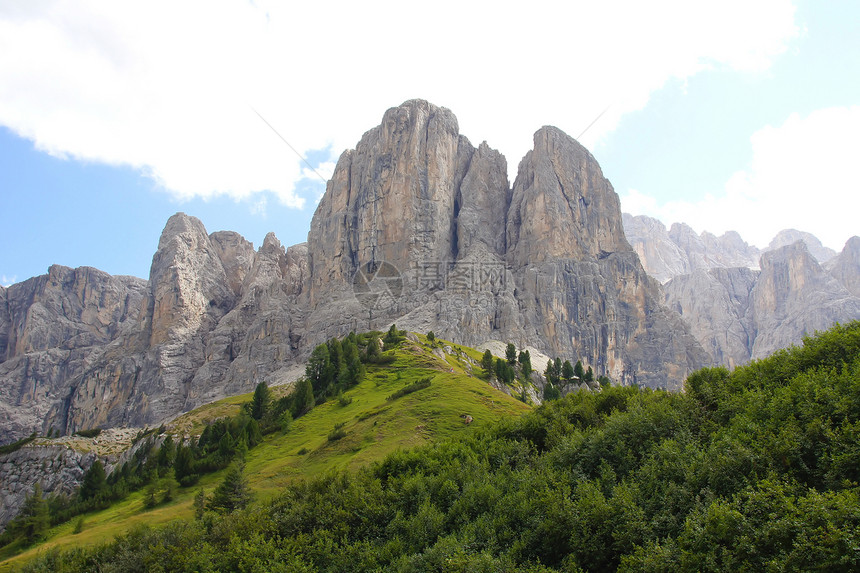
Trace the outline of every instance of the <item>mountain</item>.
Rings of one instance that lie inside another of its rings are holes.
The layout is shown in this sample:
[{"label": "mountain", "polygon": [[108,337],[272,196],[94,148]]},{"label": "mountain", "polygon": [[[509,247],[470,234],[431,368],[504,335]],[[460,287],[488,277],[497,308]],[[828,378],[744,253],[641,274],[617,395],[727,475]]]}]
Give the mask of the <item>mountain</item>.
[{"label": "mountain", "polygon": [[[519,415],[532,408],[511,394],[521,395],[525,380],[522,375],[509,386],[486,374],[480,365],[481,351],[407,332],[391,341],[380,333],[358,334],[360,340],[384,341],[385,354],[394,359],[385,363],[367,362],[365,377],[338,397],[331,396],[285,426],[278,424],[247,453],[250,485],[260,494],[277,493],[301,476],[317,475],[341,467],[360,468],[380,459],[392,451],[472,434],[498,420]],[[213,421],[235,419],[254,396],[246,393],[210,403],[171,420],[158,432],[142,428],[108,429],[91,436],[78,435],[35,439],[17,448],[8,447],[0,453],[0,534],[20,510],[38,482],[46,496],[61,494],[73,497],[94,461],[100,459],[109,477],[125,464],[146,463],[142,456],[148,456],[150,464],[168,459],[155,450],[170,434],[172,442],[201,434]],[[144,496],[143,487],[131,488],[131,495],[111,495],[120,515],[103,520],[90,514],[87,529],[89,542],[108,539],[143,518],[151,523],[170,520],[190,514],[192,498],[200,487],[187,487],[179,491],[171,509],[160,516],[138,514]],[[273,398],[267,407],[291,391],[290,386],[276,386],[269,389]],[[201,488],[220,478],[211,467],[202,471]],[[423,379],[430,382],[418,391],[402,392],[406,386]],[[343,430],[344,435],[335,440],[327,437],[333,427]],[[9,554],[0,547],[0,563]],[[67,540],[87,543],[76,536]]]},{"label": "mountain", "polygon": [[700,269],[743,267],[757,268],[760,252],[757,248],[746,243],[737,232],[730,231],[719,237],[707,232],[698,234],[688,225],[681,223],[674,223],[669,230],[659,220],[644,216],[632,216],[624,213],[623,220],[625,235],[639,256],[647,272],[662,283],[676,276],[685,275]]},{"label": "mountain", "polygon": [[633,216],[624,212],[623,221],[625,236],[639,256],[643,266],[650,275],[664,284],[673,277],[689,274],[700,269],[745,267],[753,269],[759,269],[759,257],[764,253],[801,241],[805,243],[810,254],[821,264],[829,262],[838,253],[822,245],[821,241],[811,233],[790,229],[781,230],[765,249],[761,250],[745,242],[737,232],[729,231],[718,237],[706,231],[698,235],[689,225],[674,222],[668,231],[660,220],[643,215]]},{"label": "mountain", "polygon": [[743,267],[702,269],[672,279],[664,285],[665,302],[681,314],[696,337],[715,362],[733,367],[754,359],[762,358],[781,348],[800,343],[803,336],[829,328],[836,322],[844,323],[860,318],[860,299],[857,294],[857,286],[860,282],[859,256],[860,238],[853,237],[842,252],[829,266],[821,266],[802,240],[764,253],[760,260],[760,271]]},{"label": "mountain", "polygon": [[319,342],[357,330],[383,329],[396,320],[399,326],[475,346],[491,339],[533,346],[548,355],[577,360],[619,383],[678,388],[686,374],[705,363],[708,358],[677,314],[664,306],[658,284],[646,273],[624,235],[619,200],[591,153],[557,128],[543,127],[534,135],[534,148],[521,160],[515,182],[508,184],[506,158],[483,142],[476,148],[460,133],[454,113],[419,99],[386,111],[380,125],[364,134],[355,149],[343,152],[313,218],[307,243],[285,249],[271,233],[258,250],[235,232],[208,233],[199,220],[179,212],[168,220],[155,251],[148,281],[107,275],[94,270],[52,267],[48,274],[8,287],[0,313],[0,407],[7,421],[0,430],[3,443],[35,431],[69,433],[82,428],[152,425],[214,399],[249,390],[262,380],[275,384],[295,378],[296,368]]},{"label": "mountain", "polygon": [[824,268],[856,297],[860,297],[860,237],[854,236],[846,242],[845,246],[840,254],[825,263]]},{"label": "mountain", "polygon": [[823,245],[820,240],[811,233],[800,231],[793,229],[786,229],[781,231],[773,238],[764,252],[778,249],[784,246],[790,245],[798,241],[805,243],[811,255],[820,263],[825,263],[838,254],[833,250]]}]

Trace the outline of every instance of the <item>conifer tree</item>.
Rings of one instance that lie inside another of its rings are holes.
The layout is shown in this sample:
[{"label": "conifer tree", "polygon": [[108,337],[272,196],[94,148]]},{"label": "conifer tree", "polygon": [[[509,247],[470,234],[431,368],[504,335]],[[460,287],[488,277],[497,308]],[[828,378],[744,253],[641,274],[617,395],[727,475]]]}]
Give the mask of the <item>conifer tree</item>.
[{"label": "conifer tree", "polygon": [[8,525],[12,532],[23,537],[26,544],[30,544],[40,539],[42,535],[50,526],[50,516],[47,502],[43,497],[43,491],[40,483],[38,481],[34,487],[33,494],[26,496],[25,501],[15,520]]},{"label": "conifer tree", "polygon": [[506,357],[507,361],[510,366],[514,366],[517,362],[517,354],[515,345],[512,343],[508,343],[506,347]]},{"label": "conifer tree", "polygon": [[520,351],[518,357],[518,361],[521,366],[522,375],[527,381],[532,371],[533,371],[530,359],[530,355],[528,350]]},{"label": "conifer tree", "polygon": [[550,358],[547,363],[546,368],[544,372],[544,376],[549,384],[553,384],[557,383],[557,379],[555,377],[555,371],[554,362],[552,358]]},{"label": "conifer tree", "polygon": [[484,353],[481,361],[481,365],[484,370],[488,376],[492,375],[494,370],[494,360],[491,352],[488,348]]},{"label": "conifer tree", "polygon": [[570,384],[574,376],[574,368],[571,364],[569,360],[565,360],[562,367],[562,371],[561,376],[565,383],[566,384]]},{"label": "conifer tree", "polygon": [[258,421],[262,420],[268,411],[271,405],[271,392],[265,381],[262,381],[256,386],[251,403],[250,414],[253,419]]},{"label": "conifer tree", "polygon": [[313,390],[311,383],[307,378],[303,377],[299,379],[293,392],[292,413],[292,417],[297,418],[311,410],[315,406],[315,402]]},{"label": "conifer tree", "polygon": [[96,459],[84,475],[82,483],[79,490],[79,495],[81,500],[85,500],[93,498],[103,492],[106,488],[106,477],[104,467],[101,461]]},{"label": "conifer tree", "polygon": [[313,391],[314,396],[324,396],[332,381],[329,377],[331,374],[331,367],[330,356],[327,344],[319,344],[313,351],[308,361],[306,368],[306,378],[310,381]]},{"label": "conifer tree", "polygon": [[210,508],[216,511],[224,513],[229,513],[239,509],[245,508],[251,500],[251,493],[247,479],[244,474],[244,464],[241,462],[235,462],[230,467],[224,479],[215,490],[209,504]]},{"label": "conifer tree", "polygon": [[584,382],[585,374],[584,369],[581,361],[579,359],[574,367],[573,374],[580,382]]}]

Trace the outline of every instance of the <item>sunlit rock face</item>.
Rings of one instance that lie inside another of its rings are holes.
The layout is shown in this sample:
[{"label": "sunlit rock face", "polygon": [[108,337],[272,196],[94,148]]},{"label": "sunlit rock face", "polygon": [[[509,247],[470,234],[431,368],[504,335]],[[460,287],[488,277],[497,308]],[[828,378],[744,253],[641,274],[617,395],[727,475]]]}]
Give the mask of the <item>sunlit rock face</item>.
[{"label": "sunlit rock face", "polygon": [[[381,124],[366,133],[355,148],[343,153],[314,215],[307,243],[285,249],[271,233],[258,249],[233,231],[209,233],[198,219],[179,213],[169,219],[159,240],[148,280],[110,276],[95,270],[52,267],[49,274],[0,290],[0,409],[8,422],[2,427],[2,441],[53,428],[62,433],[94,427],[153,425],[208,401],[251,389],[259,382],[288,382],[315,345],[330,337],[396,324],[473,346],[495,338],[583,363],[619,382],[678,388],[686,374],[708,359],[677,313],[664,307],[658,283],[647,276],[623,232],[618,198],[591,153],[557,128],[543,127],[534,135],[534,147],[521,162],[513,186],[508,181],[506,159],[484,142],[475,147],[461,134],[453,112],[416,99],[386,111]],[[383,286],[382,296],[356,296],[356,289]]]}]

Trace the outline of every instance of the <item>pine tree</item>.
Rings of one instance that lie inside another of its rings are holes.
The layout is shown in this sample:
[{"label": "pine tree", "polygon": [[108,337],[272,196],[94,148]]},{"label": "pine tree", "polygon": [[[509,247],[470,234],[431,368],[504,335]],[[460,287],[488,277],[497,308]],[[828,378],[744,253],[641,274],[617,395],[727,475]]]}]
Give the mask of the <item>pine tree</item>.
[{"label": "pine tree", "polygon": [[591,366],[589,366],[586,371],[584,377],[584,381],[587,383],[591,384],[594,380],[594,375],[593,370]]},{"label": "pine tree", "polygon": [[[338,381],[341,387],[345,389],[358,384],[365,373],[365,367],[360,358],[357,343],[343,344],[344,352],[345,367],[341,374],[340,378]],[[373,341],[371,344],[375,344]]]},{"label": "pine tree", "polygon": [[520,351],[518,357],[518,361],[521,367],[522,374],[525,380],[528,380],[532,371],[533,371],[530,359],[530,355],[528,350]]},{"label": "pine tree", "polygon": [[206,502],[205,493],[202,487],[195,496],[193,502],[193,506],[195,514],[195,519],[202,519],[205,512],[206,507]]},{"label": "pine tree", "polygon": [[36,482],[32,495],[26,496],[25,501],[16,518],[8,526],[11,532],[24,538],[25,543],[30,544],[40,539],[42,535],[50,526],[50,515],[47,501],[43,497],[43,491],[40,483]]},{"label": "pine tree", "polygon": [[570,360],[565,360],[562,367],[562,371],[561,376],[564,381],[566,385],[571,383],[574,376],[574,368],[569,361]]},{"label": "pine tree", "polygon": [[482,367],[488,376],[492,376],[494,369],[494,359],[491,352],[488,348],[483,355],[481,362]]},{"label": "pine tree", "polygon": [[91,499],[96,497],[106,489],[106,479],[104,467],[101,461],[96,459],[84,475],[78,494],[81,500]]},{"label": "pine tree", "polygon": [[584,367],[579,359],[574,367],[574,375],[578,380],[579,382],[583,382],[585,377]]},{"label": "pine tree", "polygon": [[244,463],[234,463],[230,467],[224,479],[215,490],[209,504],[210,508],[216,511],[224,513],[229,513],[239,509],[245,508],[251,500],[251,493],[247,479],[244,474]]},{"label": "pine tree", "polygon": [[176,453],[176,448],[172,436],[168,434],[162,443],[158,451],[157,458],[158,467],[166,469],[173,465]]},{"label": "pine tree", "polygon": [[256,386],[251,403],[250,414],[253,419],[258,421],[262,420],[268,411],[271,405],[271,392],[267,384],[263,381]]},{"label": "pine tree", "polygon": [[293,418],[297,418],[302,415],[310,411],[315,406],[315,402],[313,390],[311,383],[306,377],[301,377],[297,383],[293,395],[292,411],[291,413]]},{"label": "pine tree", "polygon": [[507,361],[510,366],[514,366],[517,362],[517,354],[515,345],[512,343],[508,343],[506,347],[506,357]]},{"label": "pine tree", "polygon": [[306,378],[310,381],[314,396],[323,396],[327,392],[328,388],[332,381],[329,377],[331,374],[331,366],[329,350],[327,344],[319,344],[313,351],[308,361],[306,368]]},{"label": "pine tree", "polygon": [[546,368],[544,372],[544,376],[546,379],[548,384],[553,384],[557,383],[557,379],[555,377],[555,372],[554,361],[550,358],[547,363]]}]

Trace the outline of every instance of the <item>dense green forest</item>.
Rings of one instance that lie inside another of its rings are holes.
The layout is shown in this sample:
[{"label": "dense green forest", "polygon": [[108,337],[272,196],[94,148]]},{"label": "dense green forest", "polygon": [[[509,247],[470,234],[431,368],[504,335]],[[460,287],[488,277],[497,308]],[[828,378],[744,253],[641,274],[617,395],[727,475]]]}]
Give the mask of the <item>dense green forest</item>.
[{"label": "dense green forest", "polygon": [[[164,528],[138,528],[101,547],[49,552],[25,567],[24,571],[534,571],[860,571],[860,323],[855,322],[806,339],[802,345],[729,372],[723,368],[703,369],[688,377],[683,394],[624,387],[607,387],[598,392],[580,391],[463,439],[395,453],[361,472],[337,472],[299,482],[272,501],[227,513],[201,511],[197,520],[178,521]],[[337,391],[335,378],[326,376],[325,393]]]}]

